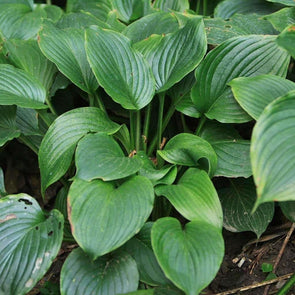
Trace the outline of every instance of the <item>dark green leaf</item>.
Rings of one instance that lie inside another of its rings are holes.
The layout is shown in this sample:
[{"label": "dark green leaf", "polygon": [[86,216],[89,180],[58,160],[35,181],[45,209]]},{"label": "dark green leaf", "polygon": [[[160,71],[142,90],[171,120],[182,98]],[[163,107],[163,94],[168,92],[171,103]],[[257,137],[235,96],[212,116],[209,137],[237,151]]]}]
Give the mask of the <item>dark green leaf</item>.
[{"label": "dark green leaf", "polygon": [[221,201],[224,214],[224,227],[228,230],[234,232],[253,231],[257,236],[258,239],[272,220],[274,213],[274,203],[262,204],[253,214],[251,212],[256,200],[256,190],[252,179],[238,179],[236,180],[232,180],[230,187],[223,188],[217,191]]},{"label": "dark green leaf", "polygon": [[291,90],[295,90],[295,83],[283,78],[278,76],[268,75],[262,75],[254,77],[243,77],[237,78],[228,83],[232,88],[232,91],[236,99],[243,109],[256,120],[257,120],[264,109],[267,105],[277,98],[284,95]]},{"label": "dark green leaf", "polygon": [[295,202],[293,201],[285,202],[280,202],[280,206],[282,210],[284,215],[292,222],[295,222]]},{"label": "dark green leaf", "polygon": [[[279,31],[283,31],[284,29],[290,25],[295,23],[295,8],[284,8],[272,14],[268,15],[264,17],[266,19],[272,24],[275,29]],[[295,3],[294,1],[291,2]]]},{"label": "dark green leaf", "polygon": [[20,130],[22,134],[27,135],[42,135],[42,133],[40,129],[39,130],[38,119],[38,114],[35,110],[26,108],[17,107],[16,114],[16,124],[18,129]]},{"label": "dark green leaf", "polygon": [[259,118],[253,130],[251,146],[251,159],[254,179],[257,187],[257,199],[255,209],[262,203],[272,201],[288,201],[295,200],[295,177],[293,169],[295,162],[295,110],[295,91],[293,90],[288,94],[276,100],[267,106]]},{"label": "dark green leaf", "polygon": [[182,226],[177,219],[169,217],[163,218],[156,221],[152,229],[152,245],[159,263],[167,277],[178,287],[183,290],[187,294],[193,295],[198,294],[213,280],[220,266],[224,253],[224,245],[222,236],[219,228],[205,222],[196,221],[192,221],[186,224],[182,230]]},{"label": "dark green leaf", "polygon": [[178,182],[177,185],[162,185],[155,188],[156,194],[165,196],[172,204],[178,212],[188,220],[198,220],[203,222],[207,222],[213,225],[217,228],[222,228],[223,219],[222,214],[222,210],[217,193],[209,177],[206,172],[192,167],[191,169],[187,170]]},{"label": "dark green leaf", "polygon": [[200,118],[202,114],[198,111],[196,106],[193,103],[191,99],[190,94],[187,94],[178,102],[176,106],[176,110],[190,117],[196,118]]},{"label": "dark green leaf", "polygon": [[210,176],[214,175],[217,165],[217,156],[213,148],[208,142],[201,138],[195,135],[191,134],[182,133],[177,135],[170,139],[163,150],[159,150],[158,153],[163,159],[170,163],[175,164],[187,166],[197,167],[201,167],[205,168]]},{"label": "dark green leaf", "polygon": [[277,38],[277,44],[282,47],[286,50],[291,54],[294,59],[295,57],[295,46],[294,48],[295,40],[295,25],[291,25],[285,29]]},{"label": "dark green leaf", "polygon": [[63,232],[63,216],[59,211],[55,210],[51,211],[48,217],[45,216],[35,199],[25,194],[11,195],[0,199],[0,248],[1,252],[0,265],[0,282],[2,294],[27,294],[44,275],[57,255],[61,245]]},{"label": "dark green leaf", "polygon": [[144,177],[140,176],[134,176],[126,181],[117,188],[112,182],[104,182],[100,180],[95,180],[88,182],[82,180],[76,179],[71,186],[69,191],[68,204],[69,219],[72,227],[72,233],[81,248],[94,259],[115,249],[122,245],[140,230],[151,213],[153,206],[154,194],[152,185],[150,181]]},{"label": "dark green leaf", "polygon": [[65,174],[69,167],[78,141],[89,132],[97,132],[109,134],[113,134],[119,129],[119,125],[110,121],[102,111],[97,108],[85,107],[87,108],[79,108],[68,112],[58,117],[50,127],[44,137],[41,144],[39,154],[39,165],[41,173],[41,182],[42,192],[44,192],[47,187],[59,179]]},{"label": "dark green leaf", "polygon": [[61,295],[79,295],[83,294],[102,295],[113,295],[130,292],[136,290],[138,285],[138,272],[136,263],[131,256],[126,253],[121,252],[101,257],[94,261],[93,261],[79,248],[73,251],[68,257],[63,266],[61,273]]},{"label": "dark green leaf", "polygon": [[272,2],[282,4],[288,6],[295,6],[294,0],[267,0],[268,2]]},{"label": "dark green leaf", "polygon": [[154,8],[161,9],[159,10],[171,12],[171,10],[183,12],[189,9],[189,1],[187,0],[174,0],[170,1],[164,0],[155,0],[153,4]]}]

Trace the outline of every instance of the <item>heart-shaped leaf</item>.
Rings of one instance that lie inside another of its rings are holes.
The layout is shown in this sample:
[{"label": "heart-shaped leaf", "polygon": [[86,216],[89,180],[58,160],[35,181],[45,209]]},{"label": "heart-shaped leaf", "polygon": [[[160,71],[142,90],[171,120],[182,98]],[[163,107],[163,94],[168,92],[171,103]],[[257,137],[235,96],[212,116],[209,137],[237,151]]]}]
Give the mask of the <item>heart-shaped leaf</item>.
[{"label": "heart-shaped leaf", "polygon": [[295,202],[293,201],[289,201],[285,202],[280,202],[280,206],[282,210],[284,215],[291,221],[294,223],[295,221]]},{"label": "heart-shaped leaf", "polygon": [[96,133],[98,134],[91,134],[87,135],[78,143],[77,147],[75,160],[77,169],[76,176],[81,179],[89,181],[96,178],[100,178],[106,181],[120,179],[136,173],[141,167],[142,163],[139,157],[126,157],[118,143],[109,135]]},{"label": "heart-shaped leaf", "polygon": [[257,188],[257,199],[255,208],[262,203],[272,201],[282,201],[295,200],[295,177],[293,169],[295,164],[295,110],[295,91],[293,90],[287,95],[276,100],[267,106],[259,118],[253,130],[251,145],[251,160],[254,178]]},{"label": "heart-shaped leaf", "polygon": [[144,56],[151,66],[156,83],[156,91],[161,92],[168,89],[183,78],[189,73],[196,68],[205,55],[207,48],[206,37],[203,20],[198,16],[191,16],[186,19],[186,24],[175,32],[164,35],[153,35],[146,39],[135,44],[135,48],[139,50]]},{"label": "heart-shaped leaf", "polygon": [[45,57],[40,50],[37,41],[33,40],[8,40],[4,42],[3,49],[4,54],[8,57],[8,61],[15,66],[19,68],[24,70],[39,80],[39,81],[44,87],[48,91],[52,84],[57,71],[56,66]]},{"label": "heart-shaped leaf", "polygon": [[4,145],[7,142],[15,138],[19,137],[21,133],[19,129],[17,128],[16,123],[16,107],[14,106],[1,106],[0,104],[0,147]]},{"label": "heart-shaped leaf", "polygon": [[161,10],[170,12],[171,10],[183,12],[189,9],[189,1],[187,0],[174,0],[170,1],[162,0],[155,0],[153,4],[153,7]]},{"label": "heart-shaped leaf", "polygon": [[49,128],[42,141],[39,152],[39,165],[41,173],[41,182],[42,192],[44,192],[48,186],[56,181],[65,174],[70,165],[78,141],[85,135],[90,132],[96,132],[109,134],[113,134],[119,129],[119,125],[111,121],[99,108],[86,107],[72,110],[58,117]]},{"label": "heart-shaped leaf", "polygon": [[289,26],[277,37],[277,44],[285,49],[291,54],[294,59],[295,57],[295,51],[294,47],[295,41],[295,26],[294,24]]},{"label": "heart-shaped leaf", "polygon": [[186,133],[182,133],[175,136],[169,140],[164,149],[157,152],[163,159],[170,163],[175,164],[187,166],[197,167],[201,166],[207,170],[209,175],[213,176],[217,166],[217,156],[213,148],[208,142],[201,138],[195,135]]},{"label": "heart-shaped leaf", "polygon": [[[281,32],[282,31],[287,27],[295,23],[295,7],[291,7],[293,8],[285,8],[278,11],[269,15],[263,17],[271,23],[276,30]],[[295,3],[294,1],[291,2]]]},{"label": "heart-shaped leaf", "polygon": [[56,64],[59,70],[81,89],[89,93],[93,93],[97,88],[98,84],[90,67],[87,60],[84,45],[84,30],[82,29],[70,28],[62,30],[57,28],[51,23],[47,21],[42,25],[42,29],[39,33],[39,45],[44,55],[50,60]]},{"label": "heart-shaped leaf", "polygon": [[149,285],[155,286],[162,285],[171,285],[171,282],[166,278],[157,261],[152,249],[151,242],[151,231],[153,223],[148,221],[143,227],[139,233],[133,238],[126,243],[123,247],[124,251],[128,252],[136,261],[139,272],[140,280]]},{"label": "heart-shaped leaf", "polygon": [[236,180],[232,180],[229,187],[218,190],[218,194],[221,201],[224,214],[224,227],[228,230],[234,232],[253,231],[257,236],[258,239],[272,220],[274,213],[274,203],[269,203],[261,205],[253,214],[251,212],[256,200],[256,189],[252,179],[238,179]]},{"label": "heart-shaped leaf", "polygon": [[165,185],[157,186],[155,190],[156,194],[165,196],[172,204],[178,212],[188,220],[197,220],[207,222],[218,228],[222,228],[223,221],[222,210],[218,196],[213,184],[206,172],[195,168],[191,168],[185,172],[176,185]]},{"label": "heart-shaped leaf", "polygon": [[27,108],[33,108],[37,109],[48,108],[44,103],[46,98],[46,91],[44,87],[40,84],[38,80],[29,74],[22,70],[7,64],[0,64],[0,104],[5,105],[16,105]]},{"label": "heart-shaped leaf", "polygon": [[147,105],[152,100],[154,93],[154,79],[147,63],[140,53],[131,47],[131,41],[123,35],[117,32],[109,30],[103,30],[96,26],[95,30],[91,29],[86,30],[86,51],[89,62],[94,73],[99,83],[112,98],[115,102],[120,103],[125,109],[140,109]]},{"label": "heart-shaped leaf", "polygon": [[11,195],[0,199],[0,248],[1,252],[0,263],[0,278],[1,292],[4,294],[27,294],[44,275],[57,255],[61,245],[63,234],[63,216],[59,211],[55,210],[51,211],[48,217],[45,216],[35,199],[25,194]]},{"label": "heart-shaped leaf", "polygon": [[184,230],[177,219],[169,217],[163,218],[156,221],[152,229],[152,244],[156,257],[166,276],[178,287],[184,291],[187,295],[197,295],[210,283],[215,276],[221,264],[224,253],[224,244],[220,229],[208,223],[199,221],[192,221],[186,224]]},{"label": "heart-shaped leaf", "polygon": [[33,10],[28,5],[20,4],[2,4],[0,11],[0,35],[5,39],[23,39],[27,40],[36,37],[42,23],[42,18],[46,18],[47,16],[46,12],[43,9],[39,8]]},{"label": "heart-shaped leaf", "polygon": [[281,76],[285,76],[289,63],[290,58],[286,51],[280,49],[275,42],[276,37],[272,36],[248,35],[229,39],[221,44],[209,53],[196,71],[196,80],[199,82],[192,88],[192,99],[198,110],[211,119],[216,119],[224,123],[239,123],[252,120],[240,107],[234,98],[227,84],[233,79],[238,77],[255,76],[262,74],[272,74]]},{"label": "heart-shaped leaf", "polygon": [[82,294],[103,295],[113,295],[130,292],[136,290],[138,285],[138,277],[139,277],[136,263],[132,257],[129,254],[122,252],[115,253],[101,257],[94,261],[93,261],[79,248],[71,252],[63,265],[61,273],[61,295],[78,295]]},{"label": "heart-shaped leaf", "polygon": [[104,182],[100,180],[95,180],[88,182],[82,180],[76,179],[71,186],[68,199],[68,213],[73,235],[82,249],[94,259],[115,249],[122,245],[140,230],[149,216],[152,210],[154,197],[153,187],[149,180],[141,176],[134,176],[126,181],[117,188],[112,182]]},{"label": "heart-shaped leaf", "polygon": [[255,119],[257,120],[260,115],[266,106],[270,103],[275,99],[286,94],[288,92],[295,89],[295,83],[283,78],[278,76],[268,75],[261,75],[254,77],[241,77],[233,80],[228,84],[232,87],[232,91],[236,99],[243,109]]}]

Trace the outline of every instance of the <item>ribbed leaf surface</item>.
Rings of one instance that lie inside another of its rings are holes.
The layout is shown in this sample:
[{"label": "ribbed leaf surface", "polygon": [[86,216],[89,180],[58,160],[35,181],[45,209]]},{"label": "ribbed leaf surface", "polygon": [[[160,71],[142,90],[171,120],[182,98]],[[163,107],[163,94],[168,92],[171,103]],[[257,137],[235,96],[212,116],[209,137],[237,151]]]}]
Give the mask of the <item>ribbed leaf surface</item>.
[{"label": "ribbed leaf surface", "polygon": [[72,229],[72,233],[81,248],[94,259],[115,249],[122,245],[140,230],[151,213],[153,206],[154,194],[152,185],[149,180],[141,176],[136,176],[127,180],[117,188],[112,182],[104,182],[100,180],[95,180],[88,182],[82,180],[76,179],[71,186],[68,199],[68,214]]},{"label": "ribbed leaf surface", "polygon": [[78,141],[85,135],[90,132],[98,132],[110,134],[114,133],[119,129],[119,125],[110,121],[102,111],[97,108],[87,107],[72,110],[58,117],[50,127],[44,137],[41,144],[39,152],[39,165],[41,173],[41,180],[42,192],[44,192],[47,187],[62,177],[66,172],[70,165]]},{"label": "ribbed leaf surface", "polygon": [[161,10],[170,12],[171,10],[183,12],[188,9],[189,9],[189,1],[187,0],[172,0],[168,1],[164,0],[155,0],[153,4],[153,7]]},{"label": "ribbed leaf surface", "polygon": [[130,292],[136,290],[138,285],[138,272],[136,263],[131,256],[126,253],[121,252],[112,254],[112,255],[100,257],[97,260],[93,261],[79,248],[73,251],[68,257],[63,266],[61,274],[61,295],[79,295],[83,294],[86,295],[90,294],[95,295],[117,295],[117,294]]},{"label": "ribbed leaf surface", "polygon": [[16,114],[16,120],[15,118],[17,128],[21,131],[22,134],[27,135],[43,135],[39,128],[38,121],[38,113],[33,109],[17,107]]},{"label": "ribbed leaf surface", "polygon": [[47,220],[35,199],[25,194],[11,195],[0,199],[0,249],[1,253],[0,260],[0,285],[2,294],[27,294],[44,275],[57,255],[61,245],[63,233],[63,216],[59,211],[55,210],[51,211]]},{"label": "ribbed leaf surface", "polygon": [[293,24],[289,26],[277,37],[277,44],[285,49],[291,54],[294,59],[295,57],[295,46],[294,48],[295,40],[295,25]]},{"label": "ribbed leaf surface", "polygon": [[123,35],[117,32],[109,30],[104,30],[97,27],[95,30],[89,28],[86,32],[86,51],[89,62],[94,73],[99,83],[112,98],[116,102],[121,104],[124,108],[137,110],[142,108],[148,104],[152,99],[154,94],[154,80],[150,69],[146,61],[139,52],[131,47],[131,41]]}]

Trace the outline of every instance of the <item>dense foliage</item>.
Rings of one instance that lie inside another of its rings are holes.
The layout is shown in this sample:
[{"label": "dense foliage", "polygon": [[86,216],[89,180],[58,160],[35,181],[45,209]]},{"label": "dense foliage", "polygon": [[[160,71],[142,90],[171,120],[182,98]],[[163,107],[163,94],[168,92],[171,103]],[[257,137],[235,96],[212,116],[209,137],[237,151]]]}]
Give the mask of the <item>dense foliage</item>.
[{"label": "dense foliage", "polygon": [[41,190],[46,202],[46,189],[59,181],[62,187],[56,197],[54,209],[47,213],[34,197],[24,194],[6,195],[2,169],[0,175],[0,294],[27,294],[44,275],[57,255],[63,241],[77,246],[67,258],[62,268],[60,280],[60,292],[65,295],[166,294],[198,295],[215,278],[224,256],[223,227],[232,232],[253,231],[259,238],[273,218],[275,205],[279,204],[287,218],[295,223],[295,88],[294,77],[295,37],[295,2],[291,0],[232,0],[216,1],[160,0],[67,0],[66,7],[37,3],[32,0],[0,1],[0,145],[3,151],[11,140],[16,138],[31,148],[38,156],[41,178]]}]

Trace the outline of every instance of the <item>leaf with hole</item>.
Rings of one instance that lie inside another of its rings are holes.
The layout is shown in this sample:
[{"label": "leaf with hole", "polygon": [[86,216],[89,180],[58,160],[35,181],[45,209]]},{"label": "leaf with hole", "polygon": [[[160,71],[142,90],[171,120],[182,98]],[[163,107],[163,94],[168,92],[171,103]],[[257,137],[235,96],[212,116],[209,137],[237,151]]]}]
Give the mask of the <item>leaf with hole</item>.
[{"label": "leaf with hole", "polygon": [[95,180],[88,182],[76,178],[70,188],[68,199],[68,214],[71,225],[73,235],[80,246],[93,260],[100,256],[106,254],[122,245],[140,230],[149,216],[153,207],[154,193],[152,184],[148,179],[142,176],[133,176],[119,186],[111,182],[104,182],[100,180]]},{"label": "leaf with hole", "polygon": [[62,242],[63,230],[63,216],[58,210],[52,210],[46,217],[35,199],[25,194],[19,194],[17,195],[11,195],[0,199],[0,248],[1,252],[0,265],[0,282],[2,294],[27,294],[44,275],[57,255]]}]

